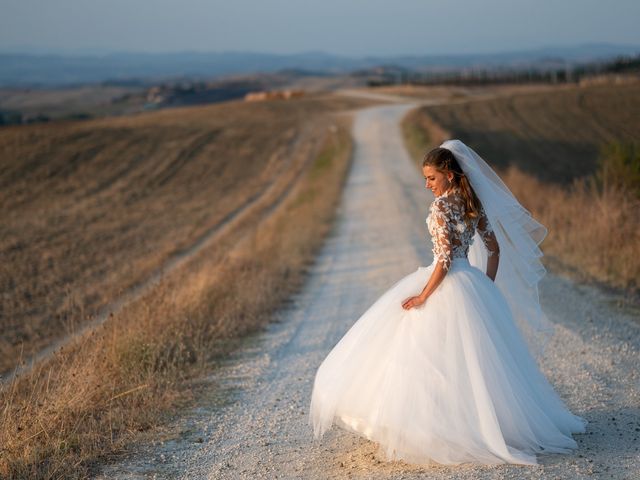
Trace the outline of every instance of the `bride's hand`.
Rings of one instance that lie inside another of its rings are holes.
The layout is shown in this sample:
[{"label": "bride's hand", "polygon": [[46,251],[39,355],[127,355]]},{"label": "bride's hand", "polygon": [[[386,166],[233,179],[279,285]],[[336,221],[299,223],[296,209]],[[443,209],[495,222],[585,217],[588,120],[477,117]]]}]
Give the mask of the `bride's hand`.
[{"label": "bride's hand", "polygon": [[402,308],[406,310],[422,305],[425,301],[426,299],[420,296],[413,296],[405,300],[402,304]]}]

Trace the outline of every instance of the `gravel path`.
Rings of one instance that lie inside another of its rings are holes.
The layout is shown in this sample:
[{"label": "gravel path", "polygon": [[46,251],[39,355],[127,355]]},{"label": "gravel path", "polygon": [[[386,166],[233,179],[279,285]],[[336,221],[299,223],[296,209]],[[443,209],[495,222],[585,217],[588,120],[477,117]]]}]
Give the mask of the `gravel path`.
[{"label": "gravel path", "polygon": [[536,479],[601,478],[640,479],[640,325],[638,313],[618,307],[614,298],[591,287],[579,286],[564,278],[548,275],[541,285],[541,299],[548,316],[557,326],[557,332],[549,347],[543,370],[573,412],[589,420],[588,432],[575,436],[581,448],[574,454],[539,456],[539,466],[501,465],[497,466],[417,467],[400,462],[380,462],[373,443],[333,427],[320,441],[314,440],[308,422],[308,406],[315,371],[328,352],[375,299],[400,278],[431,261],[430,245],[424,220],[432,197],[423,187],[422,177],[405,152],[397,122],[412,105],[391,104],[358,111],[354,128],[355,156],[334,230],[319,255],[302,292],[294,297],[266,332],[247,339],[243,347],[207,380],[215,388],[209,403],[184,414],[161,440],[142,445],[121,463],[104,467],[98,478],[218,478],[222,479],[255,478],[375,478]]}]

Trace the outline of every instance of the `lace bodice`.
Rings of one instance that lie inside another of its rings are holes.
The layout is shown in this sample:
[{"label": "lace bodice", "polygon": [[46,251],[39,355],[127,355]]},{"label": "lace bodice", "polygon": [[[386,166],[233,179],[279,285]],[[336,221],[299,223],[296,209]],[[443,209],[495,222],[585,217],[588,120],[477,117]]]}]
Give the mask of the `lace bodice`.
[{"label": "lace bodice", "polygon": [[436,197],[431,205],[429,214],[426,220],[432,239],[434,260],[442,264],[445,270],[449,269],[453,258],[466,258],[476,230],[487,248],[488,256],[499,255],[499,246],[492,228],[482,207],[478,217],[474,218],[468,223],[464,222],[465,204],[461,193],[458,188],[453,188],[441,195]]}]

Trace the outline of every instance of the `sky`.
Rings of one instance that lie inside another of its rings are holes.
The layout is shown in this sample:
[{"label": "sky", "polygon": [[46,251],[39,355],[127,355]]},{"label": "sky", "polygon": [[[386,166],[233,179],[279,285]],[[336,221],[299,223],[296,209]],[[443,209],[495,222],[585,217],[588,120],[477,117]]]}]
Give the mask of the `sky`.
[{"label": "sky", "polygon": [[32,48],[54,51],[121,51],[154,52],[199,51],[205,52],[244,51],[287,54],[316,51],[353,56],[378,55],[418,55],[501,52],[552,46],[569,46],[594,43],[640,46],[640,0],[441,0],[225,0],[0,0],[0,51],[14,51]]}]

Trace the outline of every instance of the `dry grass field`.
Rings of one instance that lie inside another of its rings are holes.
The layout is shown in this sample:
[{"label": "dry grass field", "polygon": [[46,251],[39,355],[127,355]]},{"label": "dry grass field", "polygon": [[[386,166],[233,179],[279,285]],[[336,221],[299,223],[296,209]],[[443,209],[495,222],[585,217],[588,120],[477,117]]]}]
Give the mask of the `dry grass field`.
[{"label": "dry grass field", "polygon": [[[154,288],[125,307],[97,329],[78,338],[56,354],[0,389],[0,478],[87,478],[94,462],[122,449],[131,439],[165,420],[171,409],[197,395],[197,387],[190,382],[236,344],[243,335],[268,323],[271,311],[299,287],[305,270],[331,224],[351,155],[349,116],[334,114],[364,103],[320,95],[295,102],[230,103],[91,122],[2,130],[3,151],[13,152],[14,161],[3,159],[2,171],[4,208],[10,214],[3,224],[3,250],[10,260],[3,268],[3,300],[17,298],[2,315],[12,334],[5,348],[5,365],[21,339],[34,348],[63,333],[70,323],[81,322],[89,311],[139,280],[174,252],[188,246],[197,236],[253,197],[259,200],[214,242],[169,274]],[[258,195],[270,184],[275,186],[263,198]]]},{"label": "dry grass field", "polygon": [[486,99],[498,97],[502,97],[506,95],[525,94],[552,91],[558,91],[561,87],[545,84],[507,84],[495,85],[491,84],[466,86],[460,85],[418,85],[405,84],[401,85],[397,85],[381,86],[372,88],[369,90],[378,93],[414,99],[431,101],[435,99],[446,100],[448,104],[453,104],[470,99]]},{"label": "dry grass field", "polygon": [[48,89],[18,88],[0,88],[0,112],[17,112],[32,118],[42,115],[52,119],[70,118],[74,116],[98,116],[120,114],[142,110],[144,103],[144,87],[133,87],[98,85],[85,85],[64,88]]},{"label": "dry grass field", "polygon": [[292,102],[270,102],[250,104],[239,102],[82,122],[62,122],[0,129],[0,200],[2,220],[0,224],[0,295],[3,303],[0,318],[0,372],[15,366],[19,357],[26,358],[60,336],[73,332],[103,306],[146,278],[172,256],[189,247],[208,230],[279,182],[288,182],[287,172],[296,171],[309,154],[309,146],[318,142],[318,120],[323,114],[356,105],[352,100],[316,96]]},{"label": "dry grass field", "polygon": [[636,191],[598,182],[598,176],[608,159],[603,149],[612,142],[632,143],[640,140],[640,83],[613,86],[565,87],[543,91],[518,92],[495,98],[453,104],[424,107],[409,113],[403,124],[405,138],[414,158],[419,161],[426,150],[437,145],[447,138],[459,138],[471,146],[492,163],[519,199],[550,231],[543,245],[550,266],[571,272],[580,278],[598,281],[636,293],[640,276],[640,206]]},{"label": "dry grass field", "polygon": [[637,113],[640,109],[640,82],[624,85],[562,88],[524,94],[514,93],[487,101],[477,101],[460,104],[429,107],[426,111],[436,123],[475,147],[487,157],[492,159],[497,167],[512,165],[545,181],[558,184],[566,184],[576,178],[593,174],[596,170],[601,145],[614,141],[638,141],[640,137],[640,121]]}]

